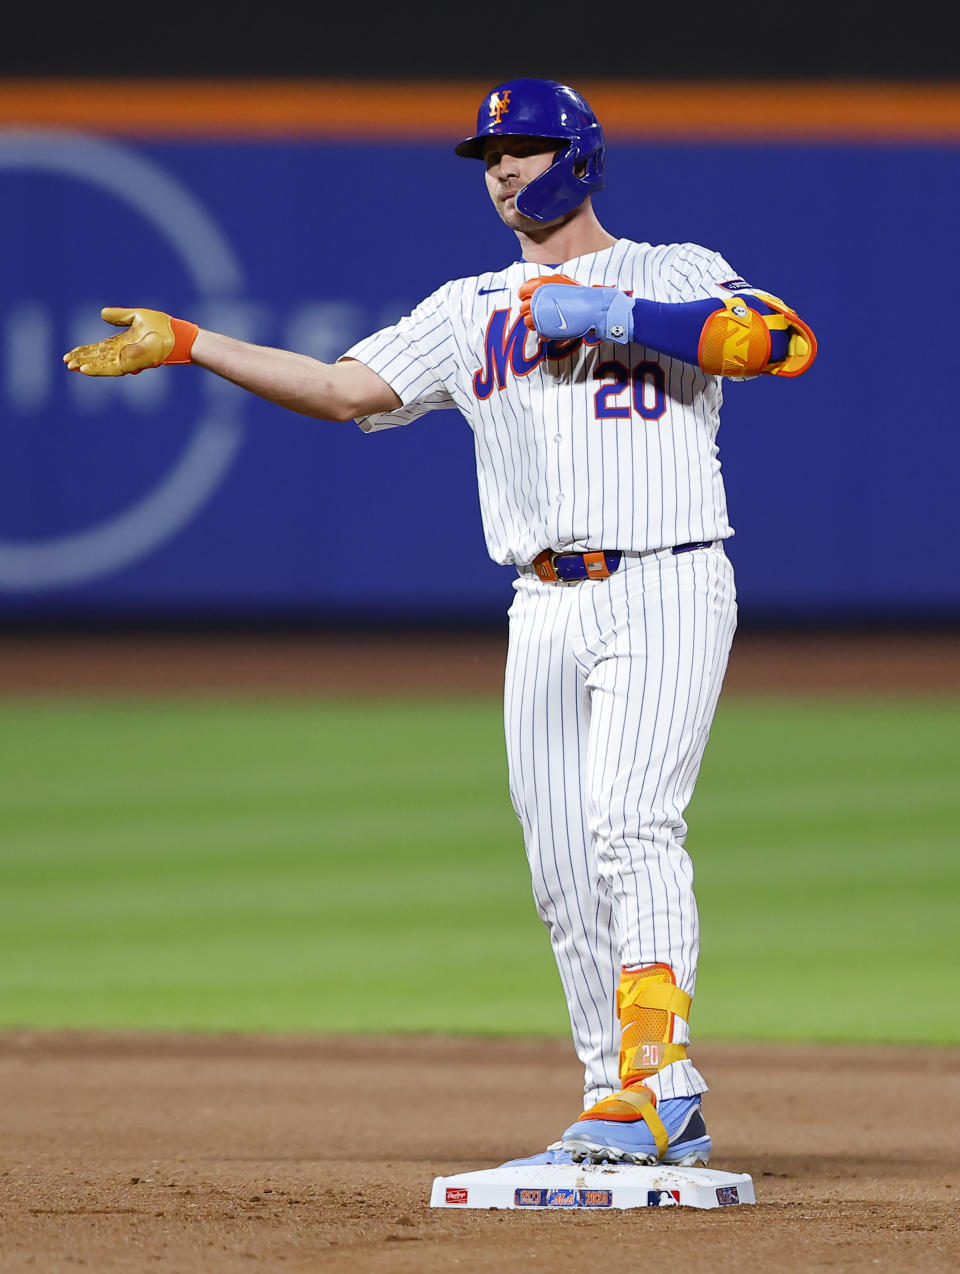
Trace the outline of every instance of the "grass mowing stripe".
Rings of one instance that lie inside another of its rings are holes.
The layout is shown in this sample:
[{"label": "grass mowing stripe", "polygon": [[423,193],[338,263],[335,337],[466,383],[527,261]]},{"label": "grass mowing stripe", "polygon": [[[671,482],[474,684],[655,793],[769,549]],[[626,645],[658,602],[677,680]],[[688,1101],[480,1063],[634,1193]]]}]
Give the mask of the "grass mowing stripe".
[{"label": "grass mowing stripe", "polygon": [[[566,1015],[544,933],[535,919],[517,823],[508,803],[499,705],[488,701],[86,703],[21,701],[0,705],[0,1023],[21,1025],[294,1030],[428,1029],[566,1032]],[[724,699],[689,820],[704,930],[704,952],[694,1020],[695,1034],[731,1038],[957,1040],[960,1030],[942,1005],[956,999],[954,899],[960,875],[955,848],[960,800],[954,775],[960,735],[955,704],[918,700],[766,701]]]}]

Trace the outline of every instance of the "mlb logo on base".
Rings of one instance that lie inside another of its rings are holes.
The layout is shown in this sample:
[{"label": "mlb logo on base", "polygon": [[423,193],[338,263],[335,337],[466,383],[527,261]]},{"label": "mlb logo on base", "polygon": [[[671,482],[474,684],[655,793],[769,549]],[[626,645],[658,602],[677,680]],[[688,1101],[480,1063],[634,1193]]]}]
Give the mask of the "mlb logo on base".
[{"label": "mlb logo on base", "polygon": [[650,1190],[647,1196],[647,1206],[676,1206],[680,1204],[680,1194],[679,1190]]}]

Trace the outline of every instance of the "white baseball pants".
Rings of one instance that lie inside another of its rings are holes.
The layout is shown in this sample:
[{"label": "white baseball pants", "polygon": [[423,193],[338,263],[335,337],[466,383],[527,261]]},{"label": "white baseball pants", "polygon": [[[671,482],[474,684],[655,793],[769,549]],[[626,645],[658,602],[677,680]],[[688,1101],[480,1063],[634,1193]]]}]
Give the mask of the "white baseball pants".
[{"label": "white baseball pants", "polygon": [[[626,558],[618,571],[606,580],[564,585],[544,583],[530,573],[518,578],[510,611],[510,641],[506,668],[505,719],[511,798],[522,825],[537,909],[547,927],[567,1002],[576,1050],[585,1067],[585,1109],[619,1088],[619,1026],[614,1002],[621,966],[669,964],[681,989],[694,994],[699,946],[699,924],[683,814],[692,796],[720,690],[736,622],[734,572],[720,544],[675,555],[668,549]],[[705,1091],[708,1086],[690,1061],[675,1062],[645,1082],[660,1098],[682,1097]],[[687,1025],[677,1018],[674,1043],[687,1043]]]}]

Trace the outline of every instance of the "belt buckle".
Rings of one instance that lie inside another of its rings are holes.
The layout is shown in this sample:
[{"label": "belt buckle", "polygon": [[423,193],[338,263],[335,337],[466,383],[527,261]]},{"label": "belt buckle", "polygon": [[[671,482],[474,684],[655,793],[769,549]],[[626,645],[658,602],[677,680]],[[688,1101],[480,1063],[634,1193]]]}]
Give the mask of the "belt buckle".
[{"label": "belt buckle", "polygon": [[[540,580],[547,583],[566,584],[581,583],[584,579],[601,580],[607,579],[620,565],[621,555],[617,554],[616,564],[611,568],[607,561],[608,551],[594,551],[579,553],[561,553],[546,549],[536,556],[532,564],[535,572]],[[564,578],[556,567],[560,557],[574,559],[581,564],[584,572],[571,579]]]},{"label": "belt buckle", "polygon": [[548,583],[561,583],[554,560],[556,555],[552,550],[546,549],[534,558],[532,564],[535,572],[542,581]]}]

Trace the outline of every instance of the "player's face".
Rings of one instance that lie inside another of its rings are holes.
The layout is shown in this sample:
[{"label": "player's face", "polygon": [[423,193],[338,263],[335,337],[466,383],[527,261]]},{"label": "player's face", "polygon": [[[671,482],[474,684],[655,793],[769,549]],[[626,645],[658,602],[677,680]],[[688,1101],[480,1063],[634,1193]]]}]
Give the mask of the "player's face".
[{"label": "player's face", "polygon": [[486,165],[486,181],[488,192],[500,217],[510,228],[521,230],[544,225],[523,216],[516,208],[516,194],[549,168],[560,146],[556,140],[521,136],[506,136],[485,139],[483,152]]}]

